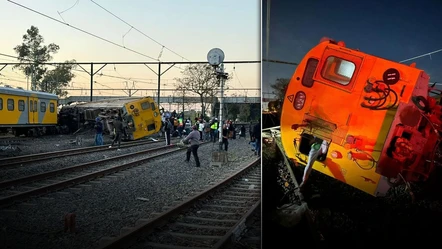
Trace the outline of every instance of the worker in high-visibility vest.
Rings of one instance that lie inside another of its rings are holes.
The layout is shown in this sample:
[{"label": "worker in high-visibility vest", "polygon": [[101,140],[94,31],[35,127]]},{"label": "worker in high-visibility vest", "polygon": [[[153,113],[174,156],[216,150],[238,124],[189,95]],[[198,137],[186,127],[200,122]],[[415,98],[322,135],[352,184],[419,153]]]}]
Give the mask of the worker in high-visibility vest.
[{"label": "worker in high-visibility vest", "polygon": [[212,142],[216,142],[218,139],[218,122],[217,118],[216,118],[212,120],[212,123],[210,127],[211,129],[210,134],[210,138]]},{"label": "worker in high-visibility vest", "polygon": [[180,116],[178,119],[179,124],[178,125],[178,134],[181,139],[182,137],[183,132],[184,128],[184,125],[183,118]]}]

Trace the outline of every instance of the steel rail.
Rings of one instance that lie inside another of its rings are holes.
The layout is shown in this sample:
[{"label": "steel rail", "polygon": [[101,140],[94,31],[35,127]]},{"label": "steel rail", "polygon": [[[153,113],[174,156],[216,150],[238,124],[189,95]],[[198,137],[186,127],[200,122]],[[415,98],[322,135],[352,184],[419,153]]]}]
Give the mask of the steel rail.
[{"label": "steel rail", "polygon": [[[233,175],[206,190],[160,214],[160,215],[150,220],[137,225],[129,231],[122,234],[114,239],[111,239],[102,243],[98,248],[101,249],[107,249],[126,248],[136,240],[136,238],[148,235],[150,233],[156,228],[167,224],[169,220],[175,217],[184,211],[192,207],[196,203],[202,199],[206,198],[212,194],[216,191],[222,188],[227,184],[231,182],[248,170],[254,166],[260,164],[260,159],[258,158]],[[223,240],[225,242],[220,242],[220,246],[224,245],[227,240],[227,238]],[[235,228],[229,231],[228,235],[230,237]],[[255,203],[253,207],[259,204]]]}]

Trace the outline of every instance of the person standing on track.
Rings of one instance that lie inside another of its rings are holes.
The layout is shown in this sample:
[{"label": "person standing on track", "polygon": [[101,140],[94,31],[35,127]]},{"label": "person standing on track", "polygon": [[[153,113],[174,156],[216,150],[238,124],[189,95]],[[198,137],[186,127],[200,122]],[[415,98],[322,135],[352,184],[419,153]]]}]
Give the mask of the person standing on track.
[{"label": "person standing on track", "polygon": [[96,121],[96,123],[94,127],[96,131],[95,140],[95,145],[99,146],[102,145],[103,145],[103,135],[102,137],[103,129],[103,124],[100,117],[97,117],[95,121]]},{"label": "person standing on track", "polygon": [[118,142],[117,152],[118,151],[120,150],[121,141],[121,137],[123,132],[123,125],[122,120],[120,116],[118,116],[113,122],[115,137],[112,143],[109,147],[111,149],[115,142]]},{"label": "person standing on track", "polygon": [[165,120],[165,124],[164,125],[165,131],[166,145],[170,145],[171,139],[171,131],[173,128],[173,126],[171,122],[170,123],[170,118],[167,117]]},{"label": "person standing on track", "polygon": [[200,167],[200,163],[198,155],[199,142],[200,138],[200,133],[196,125],[192,126],[192,132],[183,139],[183,143],[191,142],[190,143],[190,147],[187,149],[186,158],[185,162],[189,162],[190,158],[190,154],[192,153],[196,163],[196,167]]},{"label": "person standing on track", "polygon": [[229,133],[228,122],[227,120],[224,125],[222,127],[222,143],[224,146],[224,150],[227,151],[228,151],[228,147],[229,141],[228,142],[229,137]]},{"label": "person standing on track", "polygon": [[255,138],[255,155],[261,156],[261,132],[262,134],[261,125],[261,121],[262,120],[258,119],[258,123],[253,127],[253,134]]}]

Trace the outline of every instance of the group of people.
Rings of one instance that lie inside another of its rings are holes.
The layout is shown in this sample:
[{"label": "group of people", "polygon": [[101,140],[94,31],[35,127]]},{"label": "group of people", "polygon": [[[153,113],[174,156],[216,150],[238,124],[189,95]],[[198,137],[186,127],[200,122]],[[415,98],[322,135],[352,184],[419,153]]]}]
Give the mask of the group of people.
[{"label": "group of people", "polygon": [[[163,116],[163,128],[167,145],[171,145],[171,134],[177,132],[180,139],[185,133],[186,135],[182,142],[190,145],[187,150],[185,162],[189,162],[192,153],[196,163],[196,167],[200,167],[200,162],[198,154],[198,149],[201,141],[209,141],[214,142],[218,141],[219,126],[219,122],[217,118],[213,118],[209,122],[201,118],[196,118],[195,124],[191,126],[191,132],[188,128],[191,124],[189,119],[184,120],[183,114],[177,116],[175,112],[170,115]],[[222,127],[222,148],[226,151],[228,151],[229,139],[235,139],[236,133],[234,123],[230,120],[226,120]],[[255,155],[260,155],[261,137],[261,124],[259,119],[258,123],[254,125],[250,124],[250,142],[248,142],[254,146]],[[122,119],[119,115],[113,120],[114,134],[114,138],[109,148],[113,147],[116,142],[118,145],[117,150],[120,151],[121,140],[124,130]],[[95,128],[96,133],[95,138],[95,145],[103,145],[103,123],[101,117],[96,117]],[[243,124],[240,129],[240,137],[245,137],[246,129]]]},{"label": "group of people", "polygon": [[[124,131],[123,122],[122,124],[122,119],[119,115],[113,120],[114,132],[114,138],[111,145],[110,144],[109,148],[112,148],[116,142],[118,145],[117,149],[119,152],[120,148],[122,135]],[[103,123],[101,118],[97,117],[95,120],[95,125],[94,127],[96,132],[95,135],[95,145],[104,145],[103,134]]]}]

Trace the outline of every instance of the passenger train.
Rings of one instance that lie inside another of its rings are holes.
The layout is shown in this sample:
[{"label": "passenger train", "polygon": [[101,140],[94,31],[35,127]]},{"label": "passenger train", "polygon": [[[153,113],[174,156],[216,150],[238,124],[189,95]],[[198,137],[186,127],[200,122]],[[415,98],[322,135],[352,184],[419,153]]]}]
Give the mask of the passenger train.
[{"label": "passenger train", "polygon": [[58,120],[57,119],[57,108],[58,96],[56,95],[43,92],[30,91],[8,87],[0,87],[0,130],[5,131],[9,128],[11,128],[16,136],[24,134],[29,135],[41,135],[38,133],[55,133]]},{"label": "passenger train", "polygon": [[441,92],[429,85],[429,76],[414,63],[410,65],[401,64],[346,47],[344,42],[323,38],[320,43],[311,49],[301,61],[288,84],[281,112],[281,137],[285,153],[297,164],[309,165],[309,156],[315,145],[324,149],[313,162],[312,168],[374,196],[381,196],[386,194],[390,187],[399,182],[425,182],[440,163],[440,134],[442,130],[442,107],[440,99],[430,96],[431,91]]},{"label": "passenger train", "polygon": [[16,136],[24,135],[31,136],[35,136],[47,134],[53,134],[62,131],[73,133],[83,128],[93,128],[98,116],[104,125],[104,133],[113,136],[114,132],[113,122],[117,116],[122,117],[124,129],[124,134],[123,139],[128,140],[136,140],[159,132],[162,124],[160,111],[156,102],[150,97],[142,97],[120,98],[101,100],[83,103],[76,103],[64,106],[58,111],[58,95],[41,92],[31,91],[9,87],[0,87],[0,132],[7,132],[10,128]]}]

